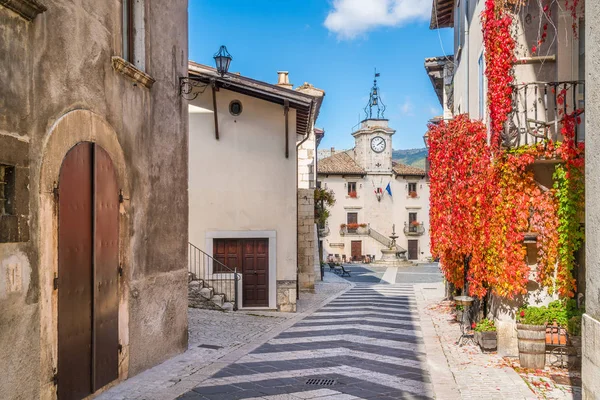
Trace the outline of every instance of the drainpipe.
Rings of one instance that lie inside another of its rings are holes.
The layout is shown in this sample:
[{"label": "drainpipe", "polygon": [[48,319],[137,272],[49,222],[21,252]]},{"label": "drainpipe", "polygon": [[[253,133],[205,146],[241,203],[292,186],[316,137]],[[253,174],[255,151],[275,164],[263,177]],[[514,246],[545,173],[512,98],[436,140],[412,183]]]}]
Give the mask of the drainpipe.
[{"label": "drainpipe", "polygon": [[[296,208],[297,212],[296,219],[297,248],[296,252],[297,254],[297,274],[296,278],[297,300],[299,299],[299,271],[298,250],[299,246],[298,245],[298,223],[299,213],[298,190],[298,185],[299,181],[298,176],[298,151],[301,145],[305,143],[309,139],[310,131],[306,133],[305,138],[299,142],[296,146],[296,186],[297,190],[296,201]],[[314,104],[314,100],[311,100],[310,110],[311,114],[313,109]],[[315,158],[318,156],[315,154]],[[308,125],[311,126],[311,124]]]},{"label": "drainpipe", "polygon": [[470,67],[469,63],[470,59],[469,54],[470,50],[469,35],[470,26],[470,22],[468,17],[469,13],[469,0],[464,0],[465,16],[465,50],[464,48],[465,56],[465,64],[466,72],[465,70],[466,94],[466,112],[470,119],[470,109],[469,105],[470,91],[470,73],[469,75]]}]

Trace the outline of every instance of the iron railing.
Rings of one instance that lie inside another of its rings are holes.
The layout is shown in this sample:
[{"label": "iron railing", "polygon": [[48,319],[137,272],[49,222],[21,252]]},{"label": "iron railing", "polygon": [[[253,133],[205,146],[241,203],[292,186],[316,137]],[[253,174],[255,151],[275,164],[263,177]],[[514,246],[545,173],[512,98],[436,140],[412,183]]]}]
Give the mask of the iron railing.
[{"label": "iron railing", "polygon": [[420,236],[424,234],[425,233],[425,229],[423,223],[415,224],[417,225],[413,224],[412,223],[408,224],[405,222],[403,231],[405,235],[410,236]]},{"label": "iron railing", "polygon": [[[585,86],[584,81],[567,81],[563,82],[535,82],[513,85],[512,110],[505,125],[504,131],[502,135],[503,147],[514,148],[526,145],[541,143],[551,140],[557,142],[563,139],[561,132],[566,116],[573,115],[579,116],[583,114],[585,103]],[[583,141],[585,136],[583,118],[575,125],[575,138],[576,142]]]},{"label": "iron railing", "polygon": [[241,277],[236,268],[232,269],[203,251],[193,244],[189,243],[189,251],[188,255],[189,259],[188,267],[189,277],[190,281],[195,280],[201,281],[203,287],[212,288],[215,295],[224,295],[224,302],[232,302],[234,311],[238,309],[237,305],[238,293],[238,282]]}]

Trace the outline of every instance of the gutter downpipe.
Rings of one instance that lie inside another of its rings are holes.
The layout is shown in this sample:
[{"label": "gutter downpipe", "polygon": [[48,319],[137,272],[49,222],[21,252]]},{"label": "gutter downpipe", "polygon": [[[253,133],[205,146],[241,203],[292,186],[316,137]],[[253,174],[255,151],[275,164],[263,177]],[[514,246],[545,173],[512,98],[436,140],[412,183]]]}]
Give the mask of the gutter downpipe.
[{"label": "gutter downpipe", "polygon": [[470,50],[469,33],[470,29],[469,10],[469,0],[464,0],[465,16],[465,59],[466,57],[465,64],[466,72],[465,70],[466,93],[466,109],[468,117],[470,118],[470,100],[469,102],[470,94],[470,76],[469,72],[470,70]]},{"label": "gutter downpipe", "polygon": [[[310,135],[310,131],[312,124],[308,123],[308,129],[309,129],[306,133],[305,138],[299,142],[296,146],[296,230],[297,246],[296,253],[297,257],[296,274],[296,299],[299,299],[299,272],[298,249],[298,223],[299,213],[298,190],[298,185],[299,181],[298,176],[298,151],[300,146],[308,140]],[[314,100],[311,100],[310,110],[310,114],[312,114],[314,107]],[[318,156],[315,154],[315,158]]]}]

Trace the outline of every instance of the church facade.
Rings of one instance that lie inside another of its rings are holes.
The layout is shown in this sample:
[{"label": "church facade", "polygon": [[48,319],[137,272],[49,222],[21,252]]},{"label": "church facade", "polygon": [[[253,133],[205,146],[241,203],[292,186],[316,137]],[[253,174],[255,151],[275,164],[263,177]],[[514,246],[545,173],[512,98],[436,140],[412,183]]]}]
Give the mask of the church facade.
[{"label": "church facade", "polygon": [[[428,261],[431,257],[429,246],[429,187],[425,170],[392,162],[392,138],[395,132],[384,118],[381,101],[377,95],[378,89],[375,81],[366,111],[367,117],[353,134],[355,146],[350,150],[332,154],[318,162],[318,180],[321,188],[334,191],[336,202],[331,208],[327,226],[320,227],[320,239],[325,260],[332,259],[342,262],[379,260],[382,255],[381,250],[390,246],[391,237],[395,230],[397,250],[411,261]],[[373,113],[374,107],[378,113]]]}]

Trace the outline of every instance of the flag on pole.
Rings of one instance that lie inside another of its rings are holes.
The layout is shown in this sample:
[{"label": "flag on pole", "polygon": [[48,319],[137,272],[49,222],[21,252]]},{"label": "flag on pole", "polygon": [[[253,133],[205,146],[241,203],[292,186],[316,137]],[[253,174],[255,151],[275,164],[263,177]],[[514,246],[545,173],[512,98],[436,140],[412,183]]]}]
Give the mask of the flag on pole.
[{"label": "flag on pole", "polygon": [[387,188],[386,186],[386,190],[390,196],[392,196],[391,187],[391,183],[388,183]]}]

